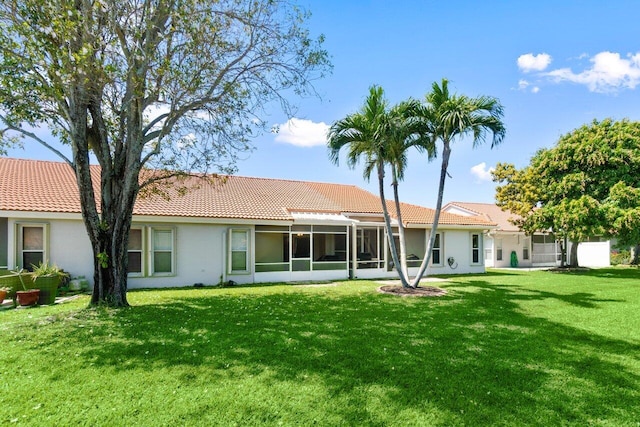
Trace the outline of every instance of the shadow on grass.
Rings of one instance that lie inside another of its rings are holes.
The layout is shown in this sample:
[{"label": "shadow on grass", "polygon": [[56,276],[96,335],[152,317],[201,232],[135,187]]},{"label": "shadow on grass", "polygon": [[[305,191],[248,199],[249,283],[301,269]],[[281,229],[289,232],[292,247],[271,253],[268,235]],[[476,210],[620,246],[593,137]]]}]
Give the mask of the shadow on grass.
[{"label": "shadow on grass", "polygon": [[640,275],[640,268],[636,267],[618,267],[614,268],[598,268],[592,269],[586,268],[562,270],[562,269],[551,270],[550,273],[562,275],[581,276],[595,277],[611,279],[637,279]]},{"label": "shadow on grass", "polygon": [[449,423],[494,424],[588,424],[596,420],[631,423],[640,412],[640,379],[637,369],[629,368],[629,361],[637,366],[640,345],[596,335],[565,325],[522,314],[518,301],[553,299],[590,310],[605,301],[587,293],[559,294],[488,283],[475,277],[468,283],[447,285],[452,295],[439,299],[405,299],[368,292],[334,296],[326,293],[296,292],[255,295],[209,292],[127,310],[98,312],[101,321],[89,331],[79,329],[67,336],[83,349],[82,357],[93,364],[120,369],[190,366],[203,366],[202,378],[184,377],[185,383],[196,381],[212,382],[240,375],[259,375],[268,370],[275,381],[304,382],[307,377],[321,378],[329,396],[346,397],[357,404],[331,407],[344,420],[361,420],[363,424],[379,424],[378,415],[367,411],[367,394],[349,394],[357,388],[381,390],[390,414],[406,411],[438,411],[448,416]]}]

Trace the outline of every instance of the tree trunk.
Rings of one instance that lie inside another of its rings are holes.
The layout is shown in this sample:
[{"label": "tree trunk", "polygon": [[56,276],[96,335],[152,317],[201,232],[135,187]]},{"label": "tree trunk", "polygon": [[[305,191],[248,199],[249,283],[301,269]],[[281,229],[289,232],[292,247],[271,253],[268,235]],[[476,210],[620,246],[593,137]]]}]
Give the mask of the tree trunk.
[{"label": "tree trunk", "polygon": [[430,236],[427,248],[418,272],[411,284],[414,288],[418,286],[421,279],[424,275],[431,258],[432,251],[434,246],[443,198],[445,182],[446,180],[448,166],[451,150],[448,141],[444,141],[443,155],[442,159],[441,172],[439,184],[437,202]]},{"label": "tree trunk", "polygon": [[111,219],[102,223],[99,232],[99,237],[97,244],[92,245],[94,254],[94,287],[91,301],[91,305],[106,305],[114,307],[125,307],[129,305],[127,299],[128,242],[131,219],[131,214],[125,213],[133,211],[130,206],[119,209],[113,205],[109,207],[110,212],[103,211],[103,218]]},{"label": "tree trunk", "polygon": [[633,246],[630,249],[630,257],[629,264],[632,265],[639,265],[640,263],[640,243]]},{"label": "tree trunk", "polygon": [[87,130],[77,132],[73,146],[74,152],[74,170],[77,179],[84,223],[91,243],[94,263],[94,285],[90,305],[106,305],[116,307],[125,307],[129,305],[127,299],[128,239],[135,200],[139,190],[138,179],[140,167],[136,161],[132,163],[127,160],[133,157],[122,152],[112,158],[109,153],[95,153],[101,165],[100,191],[101,203],[98,211],[90,168]]},{"label": "tree trunk", "polygon": [[392,184],[394,192],[394,199],[397,219],[398,221],[399,238],[400,250],[400,264],[404,275],[409,281],[409,276],[407,262],[406,240],[405,235],[405,230],[402,218],[399,196],[398,189],[398,180],[397,180],[395,167],[392,163],[392,168],[393,182]]},{"label": "tree trunk", "polygon": [[578,257],[577,255],[579,242],[572,242],[570,253],[569,267],[575,268],[579,266],[578,263]]},{"label": "tree trunk", "polygon": [[567,259],[567,248],[568,240],[566,236],[565,236],[561,242],[560,246],[561,248],[561,254],[560,267],[565,267]]},{"label": "tree trunk", "polygon": [[407,279],[402,270],[399,266],[399,262],[397,250],[394,239],[389,215],[384,194],[384,165],[378,163],[378,173],[379,191],[385,223],[385,226],[390,247],[391,256],[394,263],[394,267],[398,273],[399,278],[403,287],[404,288],[408,288],[409,284]]}]

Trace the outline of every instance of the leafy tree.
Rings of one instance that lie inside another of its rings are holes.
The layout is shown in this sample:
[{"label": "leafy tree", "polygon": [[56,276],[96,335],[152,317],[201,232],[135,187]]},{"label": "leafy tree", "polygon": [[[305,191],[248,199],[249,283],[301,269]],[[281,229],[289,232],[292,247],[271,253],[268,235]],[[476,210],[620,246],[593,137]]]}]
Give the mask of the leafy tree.
[{"label": "leafy tree", "polygon": [[436,81],[432,85],[432,90],[426,96],[426,104],[419,115],[423,121],[423,125],[433,137],[429,144],[439,141],[442,145],[442,159],[437,201],[431,233],[426,252],[418,272],[411,286],[416,287],[424,274],[430,261],[436,235],[441,209],[448,166],[452,148],[452,143],[471,135],[474,148],[485,141],[487,133],[491,133],[492,137],[491,148],[500,143],[504,138],[506,130],[502,121],[503,107],[496,98],[485,96],[471,98],[464,95],[453,94],[449,92],[447,79],[443,79],[440,86]]},{"label": "leafy tree", "polygon": [[616,237],[618,246],[626,246],[631,247],[629,263],[633,265],[639,265],[640,249],[640,187],[632,187],[622,182],[618,182],[610,189],[610,193],[604,204],[605,218],[612,236]]},{"label": "leafy tree", "polygon": [[[0,5],[0,120],[3,124],[0,143],[15,143],[16,136],[28,137],[53,151],[71,166],[77,179],[83,219],[93,248],[95,284],[91,303],[127,306],[127,247],[134,203],[141,192],[163,192],[162,181],[194,171],[233,171],[237,153],[250,149],[249,138],[262,128],[255,125],[266,104],[275,102],[291,112],[285,93],[312,94],[311,80],[322,75],[330,66],[326,52],[321,47],[322,39],[312,40],[303,25],[308,14],[284,0],[19,0],[4,0]],[[36,134],[34,127],[46,127],[71,149],[70,158]],[[101,166],[100,193],[94,193],[89,166],[91,153]],[[152,168],[155,173],[141,173]]]},{"label": "leafy tree", "polygon": [[[378,179],[379,192],[392,259],[397,270],[403,287],[408,287],[405,240],[396,182],[403,177],[406,164],[406,148],[417,141],[416,128],[412,126],[411,113],[415,105],[410,102],[402,103],[389,109],[382,87],[372,85],[364,105],[360,111],[335,122],[330,129],[328,137],[329,154],[332,161],[338,165],[341,148],[348,147],[347,163],[350,168],[354,168],[361,160],[365,163],[363,175],[365,179],[369,179],[375,169]],[[401,255],[399,257],[393,236],[391,222],[384,191],[385,166],[391,163],[394,186],[394,191],[400,234]]]},{"label": "leafy tree", "polygon": [[573,243],[569,264],[577,267],[577,244],[590,237],[600,235],[615,237],[627,244],[640,243],[636,225],[637,219],[638,200],[635,196],[640,186],[640,122],[618,121],[607,119],[583,126],[561,137],[555,147],[538,151],[531,160],[529,165],[520,170],[509,164],[498,164],[494,173],[494,181],[500,183],[496,191],[497,204],[522,217],[517,223],[526,232],[553,230],[559,237],[569,238]]}]

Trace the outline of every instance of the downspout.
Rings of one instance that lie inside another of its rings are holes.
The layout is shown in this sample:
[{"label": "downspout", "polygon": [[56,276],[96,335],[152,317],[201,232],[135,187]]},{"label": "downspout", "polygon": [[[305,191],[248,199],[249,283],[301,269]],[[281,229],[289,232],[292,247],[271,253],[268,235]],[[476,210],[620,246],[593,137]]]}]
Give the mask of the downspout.
[{"label": "downspout", "polygon": [[352,233],[351,231],[352,237],[351,235],[353,251],[351,255],[352,261],[351,278],[353,279],[357,278],[357,256],[358,252],[357,241],[357,228],[354,222],[351,227]]},{"label": "downspout", "polygon": [[222,264],[221,284],[223,284],[227,282],[227,278],[226,271],[227,267],[226,262],[226,250],[227,232],[225,231],[222,235],[222,245],[221,258],[222,256],[221,262],[222,260],[221,266]]}]

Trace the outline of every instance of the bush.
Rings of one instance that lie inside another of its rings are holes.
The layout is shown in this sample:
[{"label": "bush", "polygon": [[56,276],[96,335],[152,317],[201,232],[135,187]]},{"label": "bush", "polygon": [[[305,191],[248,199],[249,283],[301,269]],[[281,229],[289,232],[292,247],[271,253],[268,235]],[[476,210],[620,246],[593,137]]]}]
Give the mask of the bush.
[{"label": "bush", "polygon": [[610,257],[612,266],[613,265],[627,265],[629,264],[630,256],[630,251],[628,250],[615,250],[611,252],[611,257]]}]

